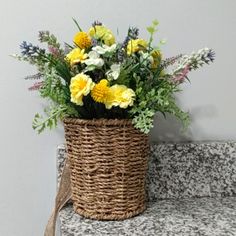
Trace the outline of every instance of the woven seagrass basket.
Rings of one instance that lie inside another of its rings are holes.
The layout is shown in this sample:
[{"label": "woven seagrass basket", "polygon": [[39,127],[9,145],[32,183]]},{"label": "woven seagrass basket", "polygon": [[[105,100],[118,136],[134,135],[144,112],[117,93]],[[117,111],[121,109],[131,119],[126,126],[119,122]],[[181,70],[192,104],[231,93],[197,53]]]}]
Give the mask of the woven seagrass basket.
[{"label": "woven seagrass basket", "polygon": [[120,220],[132,217],[144,211],[146,207],[145,180],[147,169],[148,156],[149,148],[147,135],[143,134],[134,128],[130,120],[104,119],[85,120],[70,118],[66,118],[64,122],[66,143],[71,172],[71,184],[73,205],[75,212],[85,217],[100,220]]}]

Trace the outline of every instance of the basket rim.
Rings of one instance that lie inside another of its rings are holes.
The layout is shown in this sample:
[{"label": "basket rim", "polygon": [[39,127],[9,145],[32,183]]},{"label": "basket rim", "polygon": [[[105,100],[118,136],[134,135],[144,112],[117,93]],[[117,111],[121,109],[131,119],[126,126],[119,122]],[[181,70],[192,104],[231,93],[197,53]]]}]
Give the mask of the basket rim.
[{"label": "basket rim", "polygon": [[75,118],[67,117],[63,119],[63,123],[66,124],[76,124],[80,125],[97,126],[133,126],[132,121],[132,119],[108,119],[104,118],[94,119],[87,119]]}]

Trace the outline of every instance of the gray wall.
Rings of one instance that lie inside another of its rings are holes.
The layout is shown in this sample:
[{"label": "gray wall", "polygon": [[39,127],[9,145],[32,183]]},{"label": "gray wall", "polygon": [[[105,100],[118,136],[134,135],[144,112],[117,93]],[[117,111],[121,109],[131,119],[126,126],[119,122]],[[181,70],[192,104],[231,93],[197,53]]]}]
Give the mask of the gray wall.
[{"label": "gray wall", "polygon": [[144,29],[156,17],[160,22],[159,38],[167,38],[167,44],[163,48],[165,56],[171,56],[182,52],[190,53],[192,50],[207,46],[215,49],[217,57],[215,63],[191,74],[191,82],[183,85],[184,92],[178,96],[179,102],[184,109],[189,111],[192,117],[192,123],[186,134],[180,134],[180,124],[170,116],[167,121],[158,116],[155,121],[155,127],[151,133],[152,140],[227,140],[236,138],[235,111],[235,105],[236,95],[235,90],[236,84],[234,72],[235,68],[236,16],[235,17],[236,1],[232,0],[181,0],[177,1],[163,0],[122,0],[118,1],[104,0],[49,1],[11,0],[5,1],[1,0],[0,11],[0,65],[1,69],[0,90],[0,102],[1,114],[0,118],[1,130],[0,136],[1,140],[0,189],[0,236],[42,236],[44,227],[53,205],[55,190],[56,163],[55,154],[57,144],[64,142],[62,127],[52,132],[46,132],[39,136],[31,129],[31,121],[34,114],[42,109],[45,103],[34,93],[26,92],[31,83],[22,79],[25,75],[34,73],[34,69],[26,64],[17,62],[7,55],[18,51],[18,44],[25,39],[36,43],[38,30],[47,29],[53,32],[63,41],[70,41],[76,30],[70,17],[77,17],[85,30],[95,18],[103,22],[114,31],[119,27],[120,39],[124,36],[129,25],[135,25],[141,29],[141,36],[148,36]]}]

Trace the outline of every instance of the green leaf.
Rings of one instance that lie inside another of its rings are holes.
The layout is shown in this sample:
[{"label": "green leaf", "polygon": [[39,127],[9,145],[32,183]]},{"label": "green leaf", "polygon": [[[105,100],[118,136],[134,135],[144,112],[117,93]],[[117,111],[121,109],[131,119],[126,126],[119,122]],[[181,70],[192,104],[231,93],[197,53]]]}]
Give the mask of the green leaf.
[{"label": "green leaf", "polygon": [[79,25],[76,19],[72,18],[72,19],[78,28],[81,33],[83,31]]},{"label": "green leaf", "polygon": [[148,134],[153,126],[153,120],[155,112],[147,108],[144,110],[143,110],[133,118],[132,122],[134,125],[134,127],[142,131],[143,133]]},{"label": "green leaf", "polygon": [[64,43],[68,48],[73,49],[75,48],[69,44],[65,42]]},{"label": "green leaf", "polygon": [[67,115],[67,107],[65,106],[56,106],[52,107],[49,107],[45,109],[45,114],[48,116],[45,118],[37,113],[34,117],[32,124],[33,129],[38,131],[39,134],[47,128],[51,129],[56,127],[58,119],[60,119]]}]

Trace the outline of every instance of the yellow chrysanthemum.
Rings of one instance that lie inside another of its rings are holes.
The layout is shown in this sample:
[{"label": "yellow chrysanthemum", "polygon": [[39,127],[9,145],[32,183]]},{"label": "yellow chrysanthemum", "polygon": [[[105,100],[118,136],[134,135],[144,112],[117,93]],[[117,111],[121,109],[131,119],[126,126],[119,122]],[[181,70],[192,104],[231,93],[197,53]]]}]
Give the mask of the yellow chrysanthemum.
[{"label": "yellow chrysanthemum", "polygon": [[157,50],[153,50],[151,53],[151,55],[153,58],[152,69],[154,69],[158,68],[158,67],[160,64],[162,56],[161,52]]},{"label": "yellow chrysanthemum", "polygon": [[132,106],[135,99],[135,92],[131,89],[123,85],[114,85],[110,87],[109,92],[106,99],[105,104],[106,108],[109,109],[113,106],[118,106],[121,108],[127,108],[128,106]]},{"label": "yellow chrysanthemum", "polygon": [[105,103],[109,92],[108,81],[106,79],[102,79],[99,83],[95,85],[91,92],[91,95],[93,99],[97,102],[101,103]]},{"label": "yellow chrysanthemum", "polygon": [[91,95],[93,99],[97,102],[99,102],[105,104],[106,108],[110,109],[114,106],[118,106],[121,108],[127,108],[128,106],[132,106],[135,98],[135,94],[133,90],[123,85],[114,85],[110,87],[108,86],[108,82],[106,79],[102,79],[99,83],[94,86],[91,92]]},{"label": "yellow chrysanthemum", "polygon": [[102,25],[97,25],[95,26],[90,28],[89,33],[90,36],[96,38],[101,39],[104,43],[106,45],[110,46],[114,44],[115,42],[115,38],[111,30],[109,30],[109,29]]},{"label": "yellow chrysanthemum", "polygon": [[87,33],[85,32],[78,32],[74,37],[73,42],[74,40],[74,42],[80,49],[84,49],[89,48],[92,44],[91,39]]},{"label": "yellow chrysanthemum", "polygon": [[76,64],[81,62],[82,64],[85,61],[88,56],[88,54],[86,54],[84,49],[81,50],[80,48],[76,48],[74,49],[69,53],[66,55],[66,60],[70,62],[71,66],[75,65]]},{"label": "yellow chrysanthemum", "polygon": [[142,49],[147,47],[147,42],[145,40],[141,39],[132,39],[128,42],[127,49],[127,54],[130,55],[133,53],[138,52],[136,51],[142,50]]},{"label": "yellow chrysanthemum", "polygon": [[71,78],[70,88],[71,96],[71,102],[81,106],[83,105],[83,96],[84,96],[88,95],[93,88],[95,84],[89,76],[82,73],[78,74],[75,77]]}]

